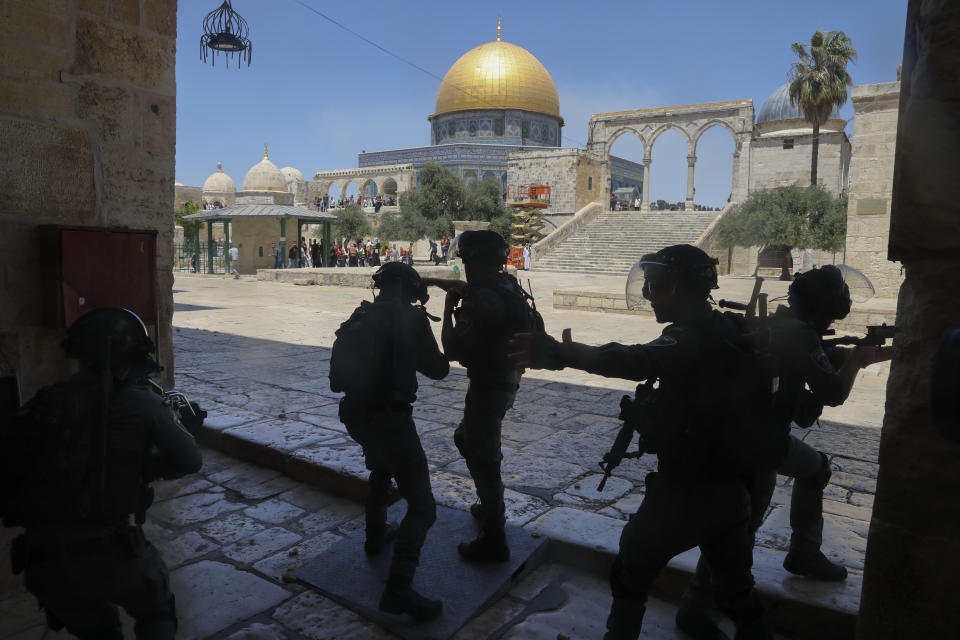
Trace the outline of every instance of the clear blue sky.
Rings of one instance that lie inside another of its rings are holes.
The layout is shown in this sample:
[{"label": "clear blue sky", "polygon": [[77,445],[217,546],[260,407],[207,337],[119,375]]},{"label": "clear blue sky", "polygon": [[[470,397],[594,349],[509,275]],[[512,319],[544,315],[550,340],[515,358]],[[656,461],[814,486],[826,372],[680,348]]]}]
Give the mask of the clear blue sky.
[{"label": "clear blue sky", "polygon": [[[315,8],[440,77],[465,51],[496,38],[497,13],[503,15],[503,39],[529,49],[549,70],[559,90],[564,146],[584,146],[589,116],[597,112],[751,98],[757,112],[769,94],[786,81],[795,40],[806,43],[817,28],[845,30],[859,53],[859,61],[849,68],[855,84],[893,81],[902,55],[907,0],[810,0],[801,3],[778,0],[608,0],[603,2],[530,0],[505,0],[477,5],[446,1],[303,0]],[[262,158],[263,142],[269,142],[271,160],[278,166],[295,166],[309,179],[316,170],[356,167],[358,152],[429,145],[428,115],[432,113],[439,81],[378,50],[290,0],[233,0],[234,9],[250,22],[253,45],[253,66],[227,69],[220,55],[214,67],[201,61],[199,41],[203,16],[218,6],[220,0],[180,0],[178,14],[176,180],[199,187],[220,161],[239,187],[247,170]],[[732,137],[718,127],[706,133],[697,152],[697,203],[721,204],[730,192]],[[686,148],[678,132],[667,133],[653,147],[651,198],[678,201],[685,196]],[[622,137],[612,152],[639,162],[641,146]],[[844,118],[853,118],[850,103],[842,111]]]}]

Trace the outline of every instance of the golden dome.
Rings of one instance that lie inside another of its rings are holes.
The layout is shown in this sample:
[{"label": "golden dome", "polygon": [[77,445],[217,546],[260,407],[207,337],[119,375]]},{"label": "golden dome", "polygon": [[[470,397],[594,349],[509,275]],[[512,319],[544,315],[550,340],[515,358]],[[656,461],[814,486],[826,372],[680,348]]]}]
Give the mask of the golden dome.
[{"label": "golden dome", "polygon": [[439,115],[457,111],[491,109],[520,109],[549,115],[560,118],[558,92],[550,74],[537,58],[523,48],[499,39],[479,46],[469,51],[456,61],[446,74],[437,93],[435,114],[430,119]]}]

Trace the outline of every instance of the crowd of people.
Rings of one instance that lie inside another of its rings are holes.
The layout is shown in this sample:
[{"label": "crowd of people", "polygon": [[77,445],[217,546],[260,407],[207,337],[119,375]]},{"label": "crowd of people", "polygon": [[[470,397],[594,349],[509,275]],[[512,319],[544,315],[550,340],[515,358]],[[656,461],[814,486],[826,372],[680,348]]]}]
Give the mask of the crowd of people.
[{"label": "crowd of people", "polygon": [[[329,267],[371,267],[396,262],[414,266],[415,250],[413,242],[404,247],[396,243],[391,245],[376,237],[366,241],[362,238],[351,240],[342,239],[332,244],[327,253]],[[319,240],[313,239],[308,242],[305,237],[301,237],[300,242],[292,244],[288,247],[285,263],[278,244],[274,242],[270,251],[274,257],[274,269],[323,267],[323,243]],[[437,242],[430,240],[431,249],[429,259],[434,265],[447,264],[451,242],[445,235],[439,242],[439,253]]]},{"label": "crowd of people", "polygon": [[382,206],[396,206],[397,200],[395,195],[389,195],[385,196],[381,195],[363,197],[351,195],[345,198],[334,199],[327,195],[321,197],[314,197],[314,207],[321,212],[325,212],[331,209],[342,209],[351,204],[356,204],[364,208],[373,208],[377,214]]}]

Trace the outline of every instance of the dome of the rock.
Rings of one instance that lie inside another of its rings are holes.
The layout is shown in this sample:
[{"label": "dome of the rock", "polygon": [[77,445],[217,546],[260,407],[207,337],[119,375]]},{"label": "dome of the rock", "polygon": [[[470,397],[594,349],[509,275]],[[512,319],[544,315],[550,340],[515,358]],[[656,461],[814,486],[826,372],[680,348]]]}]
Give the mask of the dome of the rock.
[{"label": "dome of the rock", "polygon": [[434,118],[443,114],[472,110],[501,109],[518,109],[560,118],[558,92],[550,74],[540,61],[524,48],[498,39],[471,49],[457,60],[445,75],[437,94]]}]

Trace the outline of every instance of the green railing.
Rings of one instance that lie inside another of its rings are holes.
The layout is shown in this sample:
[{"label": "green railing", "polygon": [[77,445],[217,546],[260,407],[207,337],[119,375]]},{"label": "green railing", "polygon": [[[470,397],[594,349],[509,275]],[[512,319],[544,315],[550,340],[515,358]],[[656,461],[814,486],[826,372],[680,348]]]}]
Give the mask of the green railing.
[{"label": "green railing", "polygon": [[222,242],[216,242],[211,246],[205,242],[198,243],[188,242],[174,245],[173,264],[173,271],[178,272],[208,273],[223,274],[227,273],[226,258],[229,246]]}]

